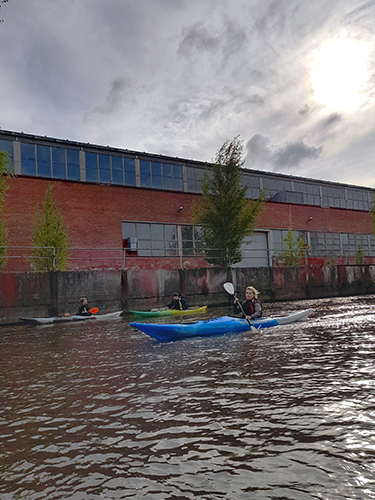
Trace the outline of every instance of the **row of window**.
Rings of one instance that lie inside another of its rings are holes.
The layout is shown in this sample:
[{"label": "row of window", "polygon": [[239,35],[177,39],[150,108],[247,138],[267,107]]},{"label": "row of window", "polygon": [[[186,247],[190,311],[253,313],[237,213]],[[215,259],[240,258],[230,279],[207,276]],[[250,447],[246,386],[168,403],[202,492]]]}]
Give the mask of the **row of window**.
[{"label": "row of window", "polygon": [[[26,175],[77,181],[82,180],[90,182],[140,187],[197,193],[201,193],[201,180],[206,170],[192,166],[185,166],[164,162],[144,160],[139,160],[139,183],[137,179],[137,170],[135,158],[130,156],[105,154],[85,151],[81,159],[79,150],[55,146],[49,146],[26,142],[20,142],[20,174]],[[266,198],[274,202],[300,204],[360,210],[368,210],[373,202],[373,192],[355,188],[328,186],[323,183],[316,183],[287,179],[276,179],[266,175],[243,171],[242,182],[246,189],[246,197],[251,198],[257,198],[262,191]],[[8,140],[0,140],[0,150],[8,152],[11,158],[13,157],[13,142]]]},{"label": "row of window", "polygon": [[[371,234],[334,233],[329,233],[312,231],[310,232],[292,232],[293,234],[302,236],[304,243],[308,249],[308,255],[314,257],[337,256],[341,255],[354,257],[358,252],[363,252],[363,255],[370,256],[375,256],[375,235]],[[278,255],[288,247],[286,241],[288,230],[272,230],[273,244],[273,249],[274,255]]]},{"label": "row of window", "polygon": [[359,210],[368,210],[373,201],[373,193],[366,191],[347,188],[321,185],[296,181],[278,179],[266,178],[262,176],[258,177],[244,173],[243,183],[247,186],[247,198],[258,198],[261,189],[266,198],[276,202],[298,204],[321,206],[327,208],[343,208]]},{"label": "row of window", "polygon": [[135,186],[135,164],[134,159],[131,158],[86,152],[85,157],[86,181],[89,182],[97,182],[107,184]]},{"label": "row of window", "polygon": [[144,257],[153,256],[177,256],[181,255],[188,256],[198,255],[200,252],[200,241],[199,228],[192,225],[182,225],[153,223],[135,222],[122,222],[122,237],[125,243],[125,247],[131,251],[136,251],[138,256]]},{"label": "row of window", "polygon": [[[200,230],[198,226],[124,221],[122,225],[122,237],[125,243],[125,248],[141,257],[196,256],[201,255],[201,245]],[[358,252],[362,252],[364,256],[375,256],[375,236],[371,234],[329,233],[311,231],[313,232],[291,232],[295,236],[302,236],[304,243],[308,249],[308,255],[314,257],[355,256]],[[287,247],[286,239],[288,234],[288,230],[271,230],[271,234],[272,248],[268,248],[267,238],[261,240],[263,248],[259,248],[259,242],[254,243],[257,252],[256,256],[251,253],[251,243],[242,246],[248,258],[259,258],[259,252],[269,252],[271,256],[276,257],[282,253]]]},{"label": "row of window", "polygon": [[61,179],[80,180],[79,151],[61,148],[38,145],[27,143],[21,143],[21,174],[28,175]]},{"label": "row of window", "polygon": [[183,190],[183,184],[182,169],[181,165],[172,165],[167,163],[163,163],[141,160],[140,163],[140,187],[149,187],[157,189],[161,189],[181,191]]}]

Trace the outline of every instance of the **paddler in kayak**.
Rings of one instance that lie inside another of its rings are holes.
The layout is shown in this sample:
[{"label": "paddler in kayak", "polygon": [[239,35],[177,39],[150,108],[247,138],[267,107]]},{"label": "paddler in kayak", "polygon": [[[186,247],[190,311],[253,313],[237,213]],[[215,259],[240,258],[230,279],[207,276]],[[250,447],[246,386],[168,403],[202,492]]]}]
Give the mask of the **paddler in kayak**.
[{"label": "paddler in kayak", "polygon": [[91,316],[90,307],[86,297],[82,297],[81,299],[80,297],[80,304],[77,315],[87,316]]},{"label": "paddler in kayak", "polygon": [[[246,297],[244,301],[240,304],[239,300],[235,296],[234,304],[233,308],[234,314],[242,313],[242,315],[247,321],[254,319],[262,317],[262,305],[258,297],[259,292],[252,286],[248,286],[245,291]],[[240,309],[242,305],[242,310]]]},{"label": "paddler in kayak", "polygon": [[168,309],[181,310],[186,310],[188,309],[188,305],[187,301],[176,293],[174,293],[172,297],[172,301],[167,305]]}]

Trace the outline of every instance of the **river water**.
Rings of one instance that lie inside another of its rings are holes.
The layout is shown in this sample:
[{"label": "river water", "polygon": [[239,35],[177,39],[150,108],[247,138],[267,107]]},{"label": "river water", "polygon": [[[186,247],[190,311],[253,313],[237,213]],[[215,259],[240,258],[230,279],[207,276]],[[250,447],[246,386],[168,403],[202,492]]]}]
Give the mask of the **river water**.
[{"label": "river water", "polygon": [[[68,499],[77,500],[122,499],[264,499],[293,500],[322,499],[375,499],[375,296],[367,296],[265,304],[266,315],[278,315],[310,307],[314,310],[309,321],[246,333],[159,343],[128,326],[129,317],[107,322],[91,322],[34,327],[19,325],[0,328],[0,500]],[[229,308],[211,309],[201,319],[230,313]]]}]

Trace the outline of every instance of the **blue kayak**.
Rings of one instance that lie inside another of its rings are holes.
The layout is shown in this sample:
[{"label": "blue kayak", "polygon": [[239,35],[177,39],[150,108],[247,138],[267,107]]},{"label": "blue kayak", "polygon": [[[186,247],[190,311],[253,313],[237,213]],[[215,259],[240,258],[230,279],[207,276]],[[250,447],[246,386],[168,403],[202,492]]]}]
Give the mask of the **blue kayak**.
[{"label": "blue kayak", "polygon": [[251,325],[244,319],[225,316],[208,320],[185,323],[166,324],[156,323],[146,323],[130,322],[131,326],[160,341],[170,341],[188,337],[199,336],[210,336],[231,333],[235,333],[262,328],[266,328],[298,321],[304,321],[311,313],[313,309],[308,309],[285,316],[272,318],[262,318],[250,321]]}]

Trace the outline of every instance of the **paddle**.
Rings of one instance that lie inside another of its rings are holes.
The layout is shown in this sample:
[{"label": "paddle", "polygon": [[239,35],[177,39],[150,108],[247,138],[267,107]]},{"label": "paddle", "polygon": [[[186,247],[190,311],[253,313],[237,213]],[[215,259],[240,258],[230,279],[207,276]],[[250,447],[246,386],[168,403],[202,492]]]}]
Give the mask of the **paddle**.
[{"label": "paddle", "polygon": [[92,314],[94,314],[98,313],[99,309],[96,307],[92,308],[88,311]]},{"label": "paddle", "polygon": [[[235,296],[235,292],[233,284],[231,282],[227,282],[223,284],[223,286],[226,292],[234,297],[237,301],[244,317],[246,318],[246,315],[240,302]],[[249,319],[247,319],[247,321],[251,329],[253,328]]]}]

